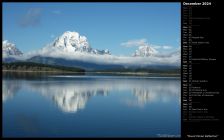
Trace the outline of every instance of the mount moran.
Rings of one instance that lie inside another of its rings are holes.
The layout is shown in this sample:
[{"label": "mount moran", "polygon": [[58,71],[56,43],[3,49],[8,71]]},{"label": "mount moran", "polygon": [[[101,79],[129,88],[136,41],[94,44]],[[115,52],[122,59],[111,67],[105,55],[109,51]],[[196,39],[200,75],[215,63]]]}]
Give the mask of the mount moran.
[{"label": "mount moran", "polygon": [[57,38],[51,43],[42,48],[42,49],[24,54],[18,49],[17,49],[15,44],[11,43],[7,40],[3,41],[3,45],[2,49],[3,53],[3,62],[13,62],[17,61],[34,62],[40,63],[47,64],[78,67],[83,68],[86,70],[101,70],[131,68],[135,69],[138,68],[149,68],[153,67],[160,68],[180,68],[180,50],[167,54],[160,55],[158,51],[148,45],[143,45],[138,48],[131,56],[118,56],[112,55],[108,49],[102,50],[95,49],[91,47],[86,37],[81,35],[77,32],[67,31]]}]

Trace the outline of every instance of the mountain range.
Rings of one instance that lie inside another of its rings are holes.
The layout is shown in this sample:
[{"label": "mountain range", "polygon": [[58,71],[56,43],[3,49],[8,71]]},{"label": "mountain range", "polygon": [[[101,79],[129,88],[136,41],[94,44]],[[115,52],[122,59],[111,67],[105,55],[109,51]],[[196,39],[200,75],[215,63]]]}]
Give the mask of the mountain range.
[{"label": "mountain range", "polygon": [[113,69],[117,69],[132,68],[136,69],[136,68],[156,67],[160,66],[164,67],[166,65],[170,67],[172,65],[175,67],[179,67],[180,59],[180,50],[164,56],[159,56],[157,50],[148,45],[139,46],[137,50],[130,56],[118,56],[112,55],[108,49],[102,50],[95,49],[91,47],[89,41],[88,43],[87,37],[81,35],[77,32],[66,31],[62,35],[58,37],[52,42],[41,49],[30,53],[24,54],[18,49],[17,49],[15,44],[11,43],[7,40],[3,41],[3,62],[24,61],[41,63],[46,64],[68,66],[83,68],[87,70],[94,70]]}]

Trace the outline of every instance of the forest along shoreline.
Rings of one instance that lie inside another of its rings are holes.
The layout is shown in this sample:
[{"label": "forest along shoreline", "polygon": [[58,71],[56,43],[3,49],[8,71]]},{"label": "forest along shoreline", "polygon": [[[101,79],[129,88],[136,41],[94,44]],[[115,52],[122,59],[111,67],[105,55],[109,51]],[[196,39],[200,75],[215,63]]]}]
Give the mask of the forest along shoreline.
[{"label": "forest along shoreline", "polygon": [[3,72],[22,73],[60,73],[65,74],[92,75],[109,75],[114,76],[112,75],[121,76],[145,76],[170,77],[180,77],[181,75],[180,76],[181,73],[179,69],[170,71],[165,71],[146,69],[148,70],[142,69],[133,70],[131,69],[119,69],[103,70],[99,70],[87,71],[84,69],[75,67],[71,67],[55,65],[46,64],[30,62],[13,62],[9,63],[2,63],[2,70]]}]

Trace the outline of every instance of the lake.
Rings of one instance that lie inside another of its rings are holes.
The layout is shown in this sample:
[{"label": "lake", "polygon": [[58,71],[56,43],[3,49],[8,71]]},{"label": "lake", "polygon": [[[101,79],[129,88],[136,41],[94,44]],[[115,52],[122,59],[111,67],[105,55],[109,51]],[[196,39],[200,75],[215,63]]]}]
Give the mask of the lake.
[{"label": "lake", "polygon": [[174,137],[180,137],[181,129],[181,83],[180,78],[170,77],[143,77],[135,76],[79,75],[60,75],[60,74],[40,76],[15,75],[4,76],[2,83],[3,91],[2,93],[3,103],[2,119],[3,137],[165,137],[169,136]]}]

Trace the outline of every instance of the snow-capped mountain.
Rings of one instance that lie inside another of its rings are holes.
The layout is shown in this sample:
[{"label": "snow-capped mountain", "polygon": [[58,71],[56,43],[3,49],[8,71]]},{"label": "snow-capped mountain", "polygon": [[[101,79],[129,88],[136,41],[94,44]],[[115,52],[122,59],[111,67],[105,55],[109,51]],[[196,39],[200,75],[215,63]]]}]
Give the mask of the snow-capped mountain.
[{"label": "snow-capped mountain", "polygon": [[23,54],[20,50],[16,48],[16,45],[12,43],[7,40],[4,40],[2,43],[2,49],[3,57],[18,56],[22,56]]},{"label": "snow-capped mountain", "polygon": [[137,49],[133,55],[135,57],[147,57],[152,56],[158,52],[153,48],[148,45],[143,45],[145,46],[139,46],[138,51]]},{"label": "snow-capped mountain", "polygon": [[16,48],[14,44],[7,41],[3,41],[3,57],[2,62],[14,62],[18,61],[33,62],[47,64],[65,66],[82,68],[90,71],[95,70],[130,69],[128,70],[139,68],[139,67],[144,68],[149,68],[153,67],[155,69],[165,69],[169,66],[174,66],[174,70],[175,68],[180,65],[180,52],[175,52],[167,54],[162,54],[149,45],[148,44],[144,44],[139,47],[132,56],[118,56],[110,54],[109,50],[105,49],[106,50],[100,50],[92,48],[88,41],[86,36],[82,36],[77,32],[66,31],[62,35],[58,37],[51,43],[39,50],[38,50],[24,54]]},{"label": "snow-capped mountain", "polygon": [[91,48],[91,47],[86,37],[85,36],[81,36],[78,32],[65,31],[61,36],[56,38],[51,44],[44,48],[45,52],[47,50],[51,50],[51,49],[62,52],[67,52],[71,53],[76,52],[81,52],[95,54],[103,55],[106,54],[110,54],[109,50],[99,50]]}]

